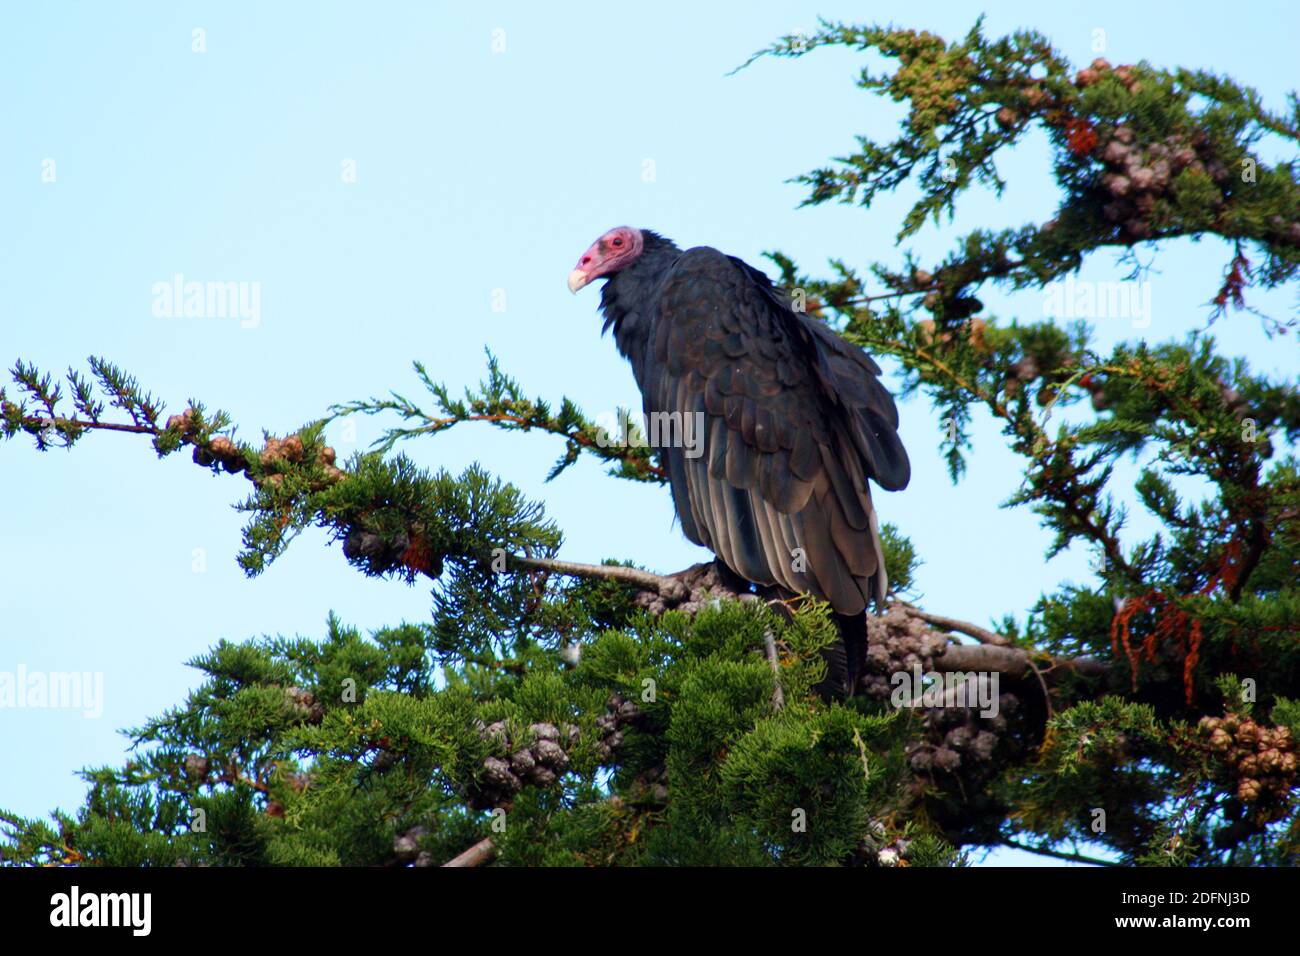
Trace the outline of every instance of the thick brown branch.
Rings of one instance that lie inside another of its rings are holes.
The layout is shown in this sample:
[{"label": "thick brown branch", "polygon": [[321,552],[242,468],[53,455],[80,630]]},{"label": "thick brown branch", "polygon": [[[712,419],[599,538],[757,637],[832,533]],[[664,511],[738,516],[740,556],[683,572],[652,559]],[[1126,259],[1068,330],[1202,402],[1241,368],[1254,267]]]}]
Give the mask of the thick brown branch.
[{"label": "thick brown branch", "polygon": [[[949,644],[943,654],[934,658],[934,665],[937,670],[947,672],[974,670],[981,671],[994,671],[1013,679],[1019,679],[1032,669],[1030,652],[1018,647],[983,645]],[[1040,671],[1047,681],[1062,674],[1071,674],[1088,678],[1100,678],[1106,676],[1110,668],[1103,662],[1087,656],[1054,661],[1051,666]]]},{"label": "thick brown branch", "polygon": [[497,850],[491,838],[485,838],[476,844],[443,865],[444,868],[457,867],[475,867],[483,865],[489,862],[495,857]]}]

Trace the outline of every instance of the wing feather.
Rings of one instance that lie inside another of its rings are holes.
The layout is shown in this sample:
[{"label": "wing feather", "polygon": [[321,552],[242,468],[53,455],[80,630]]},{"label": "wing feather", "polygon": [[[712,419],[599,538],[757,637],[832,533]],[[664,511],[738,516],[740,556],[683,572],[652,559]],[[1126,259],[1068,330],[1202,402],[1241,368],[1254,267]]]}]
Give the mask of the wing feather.
[{"label": "wing feather", "polygon": [[[689,460],[679,448],[663,452],[678,514],[687,537],[712,549],[729,568],[749,580],[814,595],[830,602],[839,614],[859,614],[869,599],[883,600],[886,580],[878,528],[867,480],[891,489],[906,485],[910,466],[897,433],[898,413],[871,358],[816,321],[790,310],[782,297],[759,272],[710,248],[697,248],[681,254],[659,286],[653,309],[652,347],[657,361],[640,376],[646,411],[704,414],[703,455]],[[795,562],[803,554],[806,569]]]}]

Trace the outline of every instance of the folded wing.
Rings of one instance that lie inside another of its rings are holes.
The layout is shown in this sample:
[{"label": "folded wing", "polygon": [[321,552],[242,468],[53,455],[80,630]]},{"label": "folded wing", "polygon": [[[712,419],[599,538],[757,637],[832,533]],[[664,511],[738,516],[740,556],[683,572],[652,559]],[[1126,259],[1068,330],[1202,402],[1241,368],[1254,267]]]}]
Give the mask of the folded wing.
[{"label": "folded wing", "polygon": [[687,537],[715,552],[732,570],[750,580],[820,597],[842,614],[859,614],[871,600],[884,601],[887,580],[868,478],[891,490],[905,487],[910,474],[908,460],[897,433],[898,413],[873,360],[817,321],[793,311],[760,272],[711,248],[696,248],[682,254],[657,291],[650,360],[643,367],[642,389],[647,413],[680,413],[703,425],[702,441],[695,449],[679,444],[662,450],[677,511]]}]

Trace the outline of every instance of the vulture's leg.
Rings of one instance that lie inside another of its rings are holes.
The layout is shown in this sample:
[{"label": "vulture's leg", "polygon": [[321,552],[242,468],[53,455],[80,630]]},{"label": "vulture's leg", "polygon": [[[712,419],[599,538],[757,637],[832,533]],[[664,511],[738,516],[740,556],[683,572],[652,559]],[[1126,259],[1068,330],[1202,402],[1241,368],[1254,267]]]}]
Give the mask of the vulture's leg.
[{"label": "vulture's leg", "polygon": [[[838,629],[841,635],[841,644],[832,645],[832,649],[842,649],[844,657],[844,668],[842,674],[843,697],[851,697],[856,693],[857,685],[866,668],[868,644],[868,636],[866,612],[862,612],[855,615],[833,614]],[[832,675],[828,668],[828,683]]]}]

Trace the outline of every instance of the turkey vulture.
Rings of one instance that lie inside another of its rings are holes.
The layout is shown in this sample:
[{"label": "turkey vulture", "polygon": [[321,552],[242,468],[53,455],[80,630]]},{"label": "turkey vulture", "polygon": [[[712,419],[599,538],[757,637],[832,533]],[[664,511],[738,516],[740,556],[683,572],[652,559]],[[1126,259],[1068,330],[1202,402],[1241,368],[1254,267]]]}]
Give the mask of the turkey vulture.
[{"label": "turkey vulture", "polygon": [[710,549],[730,572],[780,595],[810,594],[831,603],[844,641],[828,652],[827,691],[838,697],[851,694],[866,656],[866,605],[884,603],[888,585],[879,533],[867,479],[890,491],[905,488],[910,476],[909,460],[897,433],[898,413],[874,360],[819,321],[793,309],[788,298],[762,272],[709,246],[684,250],[652,231],[620,226],[605,233],[581,256],[567,283],[573,293],[599,277],[607,280],[602,291],[603,332],[612,329],[619,352],[630,361],[648,418],[675,413],[702,425],[702,441],[693,448],[659,447],[682,530],[690,540]]}]

